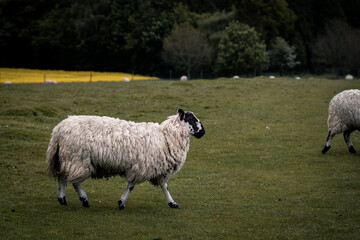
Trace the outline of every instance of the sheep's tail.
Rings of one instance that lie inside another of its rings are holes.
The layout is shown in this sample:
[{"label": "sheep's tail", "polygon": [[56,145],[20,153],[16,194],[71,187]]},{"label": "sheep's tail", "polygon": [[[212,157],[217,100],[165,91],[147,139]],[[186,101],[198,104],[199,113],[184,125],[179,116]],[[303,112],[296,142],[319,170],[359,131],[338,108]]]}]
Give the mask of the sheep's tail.
[{"label": "sheep's tail", "polygon": [[55,178],[59,176],[60,169],[59,154],[59,143],[53,138],[51,138],[47,151],[47,161],[46,159],[47,166],[47,170],[50,175],[50,176],[55,177]]}]

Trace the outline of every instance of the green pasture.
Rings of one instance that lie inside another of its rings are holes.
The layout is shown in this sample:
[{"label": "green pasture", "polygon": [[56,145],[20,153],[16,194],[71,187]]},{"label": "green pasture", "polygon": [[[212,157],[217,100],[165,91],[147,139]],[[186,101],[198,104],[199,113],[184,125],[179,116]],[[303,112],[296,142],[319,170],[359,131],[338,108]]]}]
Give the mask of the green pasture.
[{"label": "green pasture", "polygon": [[[360,81],[280,78],[275,79],[258,78],[254,79],[225,79],[186,81],[154,81],[73,83],[48,85],[34,84],[0,85],[0,239],[222,239],[360,239],[360,155],[349,153],[341,135],[336,136],[328,153],[321,154],[327,135],[327,119],[328,103],[335,94],[345,89],[360,88]],[[191,144],[186,163],[180,172],[169,181],[169,190],[181,209],[170,209],[161,190],[153,187],[147,183],[137,185],[130,195],[124,211],[118,210],[117,201],[127,186],[119,176],[106,180],[86,180],[83,186],[89,198],[90,209],[83,208],[72,186],[67,186],[67,207],[61,206],[57,201],[57,183],[47,175],[45,162],[46,150],[53,127],[69,115],[104,115],[135,121],[146,121],[159,122],[176,113],[178,108],[194,112],[204,125],[207,134],[201,139],[191,138]],[[355,147],[360,153],[360,133],[356,132],[351,136]]]}]

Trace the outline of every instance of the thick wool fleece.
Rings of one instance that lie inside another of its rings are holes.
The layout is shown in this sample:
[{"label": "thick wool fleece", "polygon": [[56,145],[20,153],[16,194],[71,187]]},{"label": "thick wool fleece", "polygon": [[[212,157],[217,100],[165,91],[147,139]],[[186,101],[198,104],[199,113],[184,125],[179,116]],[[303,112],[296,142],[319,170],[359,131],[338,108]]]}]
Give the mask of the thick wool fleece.
[{"label": "thick wool fleece", "polygon": [[158,123],[136,123],[108,117],[88,116],[71,116],[59,123],[53,130],[52,135],[47,152],[47,164],[49,173],[54,177],[62,177],[67,183],[80,183],[89,177],[97,178],[108,177],[118,175],[123,176],[127,182],[136,184],[146,181],[150,181],[153,185],[158,186],[165,182],[173,175],[180,170],[186,159],[186,155],[189,149],[190,136],[188,123],[180,120],[178,114],[170,117],[159,125]]},{"label": "thick wool fleece", "polygon": [[338,134],[343,132],[349,129],[356,129],[360,130],[360,90],[354,89],[352,90],[347,90],[340,93],[333,97],[333,98],[330,102],[329,106],[328,127],[329,131],[330,131],[334,134]]}]

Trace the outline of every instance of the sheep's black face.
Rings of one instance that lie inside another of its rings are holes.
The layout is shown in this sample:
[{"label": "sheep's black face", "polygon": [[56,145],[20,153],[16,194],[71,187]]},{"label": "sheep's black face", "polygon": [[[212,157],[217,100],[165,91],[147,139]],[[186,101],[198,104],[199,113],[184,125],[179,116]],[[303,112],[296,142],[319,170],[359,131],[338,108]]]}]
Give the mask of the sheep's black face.
[{"label": "sheep's black face", "polygon": [[189,123],[190,130],[190,134],[191,134],[197,138],[201,138],[205,133],[205,130],[202,124],[198,118],[191,112],[185,112],[181,109],[178,110],[178,111],[180,118],[180,120],[184,120],[185,122]]}]

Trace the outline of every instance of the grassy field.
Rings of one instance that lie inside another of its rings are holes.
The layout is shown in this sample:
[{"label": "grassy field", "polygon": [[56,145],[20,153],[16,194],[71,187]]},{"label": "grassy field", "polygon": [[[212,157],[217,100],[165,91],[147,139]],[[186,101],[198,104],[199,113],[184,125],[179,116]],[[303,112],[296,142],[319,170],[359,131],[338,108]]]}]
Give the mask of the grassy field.
[{"label": "grassy field", "polygon": [[[328,103],[335,94],[345,89],[360,88],[360,81],[313,79],[298,80],[283,78],[272,79],[259,78],[255,79],[237,79],[199,80],[186,82],[172,81],[136,81],[124,84],[120,82],[76,83],[50,85],[40,84],[30,84],[0,85],[0,239],[228,239],[360,239],[360,156],[349,153],[341,135],[335,137],[331,148],[326,155],[321,154],[327,135],[327,115]],[[120,176],[107,180],[86,180],[83,186],[89,198],[90,209],[83,208],[73,188],[67,187],[68,207],[61,207],[57,201],[57,183],[46,174],[45,158],[47,146],[53,127],[68,115],[86,114],[111,116],[136,121],[151,121],[160,122],[176,112],[179,107],[194,112],[204,125],[207,134],[201,139],[192,138],[187,160],[181,171],[169,181],[169,189],[175,201],[180,204],[181,209],[170,209],[161,190],[153,187],[147,183],[137,185],[130,195],[124,211],[118,210],[117,201],[126,187]],[[360,133],[355,131],[352,138],[355,148],[360,152]]]},{"label": "grassy field", "polygon": [[98,82],[117,81],[121,81],[125,78],[128,78],[130,80],[154,80],[158,78],[154,77],[145,76],[137,75],[133,75],[128,73],[110,72],[101,72],[79,71],[48,70],[19,69],[11,68],[0,68],[0,83],[4,83],[8,82],[13,83],[43,83],[47,80],[54,81],[58,83],[81,82]]}]

